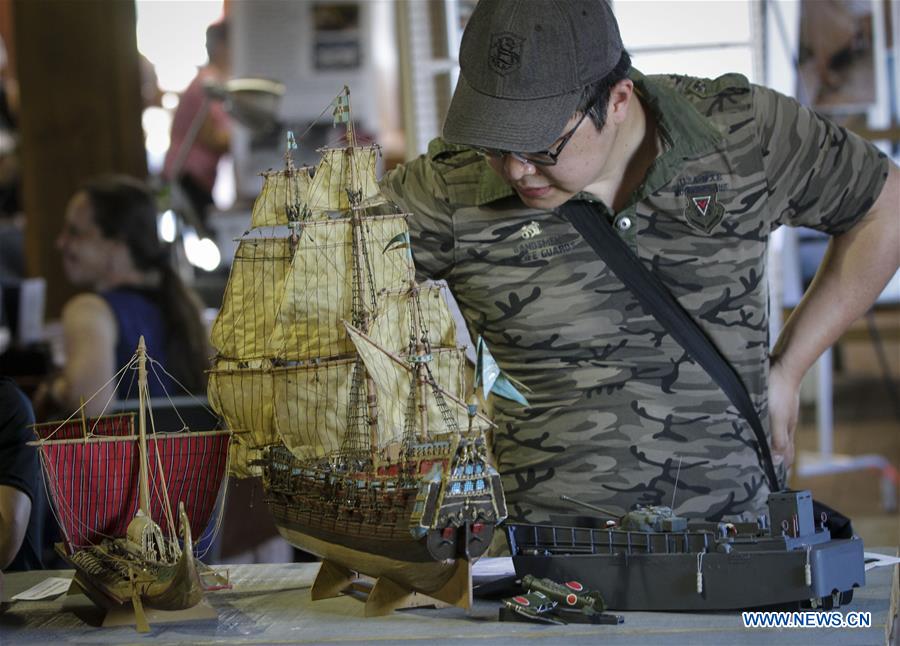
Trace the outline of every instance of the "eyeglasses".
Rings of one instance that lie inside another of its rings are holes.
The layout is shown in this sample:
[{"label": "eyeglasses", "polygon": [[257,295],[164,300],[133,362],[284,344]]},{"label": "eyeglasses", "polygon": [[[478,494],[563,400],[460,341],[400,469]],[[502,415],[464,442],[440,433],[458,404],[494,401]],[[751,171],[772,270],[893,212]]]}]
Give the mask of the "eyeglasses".
[{"label": "eyeglasses", "polygon": [[521,152],[507,151],[493,148],[475,147],[475,149],[488,157],[495,159],[499,159],[506,155],[510,155],[515,159],[523,163],[544,166],[552,166],[557,164],[558,159],[566,145],[573,136],[589,112],[585,110],[574,126],[560,137],[555,151],[547,150],[532,152]]}]

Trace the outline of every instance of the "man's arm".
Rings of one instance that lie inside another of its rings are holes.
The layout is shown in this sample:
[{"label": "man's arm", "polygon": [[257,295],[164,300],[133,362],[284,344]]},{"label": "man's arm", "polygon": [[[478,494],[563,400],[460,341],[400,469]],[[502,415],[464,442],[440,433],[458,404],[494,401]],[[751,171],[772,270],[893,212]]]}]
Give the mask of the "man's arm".
[{"label": "man's arm", "polygon": [[810,287],[787,321],[772,351],[769,384],[769,412],[773,446],[773,457],[777,460],[781,457],[789,466],[794,460],[794,433],[798,417],[800,383],[804,375],[822,353],[836,341],[850,324],[868,311],[900,265],[900,170],[891,163],[888,177],[872,209],[850,229],[832,239],[822,263]]},{"label": "man's arm", "polygon": [[7,568],[16,556],[24,540],[28,526],[32,507],[31,500],[27,494],[17,488],[6,485],[0,485],[0,570]]},{"label": "man's arm", "polygon": [[0,377],[0,570],[5,569],[13,563],[27,537],[33,498],[43,493],[39,488],[40,479],[39,472],[40,468],[36,449],[27,445],[28,440],[34,438],[30,426],[35,422],[29,402],[11,380]]}]

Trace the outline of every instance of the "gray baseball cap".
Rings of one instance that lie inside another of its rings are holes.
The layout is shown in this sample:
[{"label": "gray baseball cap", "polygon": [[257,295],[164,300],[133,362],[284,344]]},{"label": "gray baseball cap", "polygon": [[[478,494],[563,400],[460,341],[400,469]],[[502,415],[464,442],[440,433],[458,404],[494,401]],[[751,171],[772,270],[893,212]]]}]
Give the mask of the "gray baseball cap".
[{"label": "gray baseball cap", "polygon": [[443,128],[443,137],[452,143],[523,152],[533,152],[548,148],[560,135],[578,105],[583,87],[604,78],[619,62],[623,49],[617,23],[606,0],[480,0],[468,21],[460,47],[460,75]]}]

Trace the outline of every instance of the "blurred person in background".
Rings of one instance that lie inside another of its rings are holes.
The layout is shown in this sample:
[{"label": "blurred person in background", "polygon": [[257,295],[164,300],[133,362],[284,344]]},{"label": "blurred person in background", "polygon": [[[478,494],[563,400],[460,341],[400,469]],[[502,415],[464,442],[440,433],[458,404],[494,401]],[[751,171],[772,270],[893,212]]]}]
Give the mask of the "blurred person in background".
[{"label": "blurred person in background", "polygon": [[131,359],[141,335],[145,337],[149,355],[160,362],[171,378],[157,370],[161,380],[149,379],[150,397],[181,394],[173,379],[192,393],[205,393],[206,375],[210,353],[199,300],[183,283],[170,263],[168,251],[160,241],[157,230],[157,206],[153,196],[141,181],[122,175],[106,175],[87,182],[73,195],[66,210],[64,227],[57,240],[67,278],[71,282],[90,291],[76,295],[64,307],[62,317],[65,363],[61,373],[47,383],[35,399],[40,420],[52,409],[70,412],[86,399],[86,415],[99,415],[110,400],[138,397],[134,376],[127,373],[116,385],[113,375]]},{"label": "blurred person in background", "polygon": [[158,76],[154,64],[143,54],[139,53],[139,63],[141,83],[141,94],[144,108],[155,107],[162,107],[162,102],[163,92],[159,86]]},{"label": "blurred person in background", "polygon": [[[206,229],[209,208],[213,205],[212,191],[216,181],[218,163],[221,157],[229,151],[231,139],[231,121],[221,101],[210,101],[207,97],[207,86],[223,84],[229,77],[231,68],[228,23],[223,20],[210,25],[206,32],[206,44],[208,63],[199,69],[197,74],[181,96],[172,123],[170,142],[164,165],[163,175],[171,182],[176,182],[187,198],[189,205],[202,228]],[[192,137],[194,128],[197,134]]]},{"label": "blurred person in background", "polygon": [[24,250],[24,216],[21,211],[19,141],[17,124],[18,110],[18,85],[9,68],[6,52],[2,39],[0,39],[0,283],[15,283],[22,279],[25,273]]}]

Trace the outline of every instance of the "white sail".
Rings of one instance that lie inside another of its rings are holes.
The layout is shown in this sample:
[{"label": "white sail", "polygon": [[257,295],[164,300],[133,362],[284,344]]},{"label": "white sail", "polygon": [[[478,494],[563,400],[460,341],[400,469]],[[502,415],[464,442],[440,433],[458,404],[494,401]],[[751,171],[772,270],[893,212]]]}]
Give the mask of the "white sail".
[{"label": "white sail", "polygon": [[275,431],[273,406],[275,393],[273,385],[272,369],[266,360],[244,363],[231,361],[219,360],[209,374],[208,393],[210,404],[224,419],[229,429],[243,432],[240,437],[240,443],[253,449],[279,443],[279,438]]},{"label": "white sail", "polygon": [[237,363],[220,361],[210,375],[208,391],[210,403],[224,418],[228,427],[240,433],[240,443],[249,450],[258,449],[282,443],[299,458],[321,457],[335,452],[340,446],[345,428],[354,357],[341,360],[318,362],[300,366],[278,367],[237,367]]},{"label": "white sail", "polygon": [[221,356],[231,359],[258,359],[275,357],[275,350],[269,344],[276,322],[277,306],[283,295],[285,279],[292,258],[289,239],[247,238],[241,241],[237,250],[221,308],[212,329],[211,342]]},{"label": "white sail", "polygon": [[355,358],[349,358],[344,360],[323,362],[304,367],[278,368],[273,371],[273,405],[274,425],[282,442],[298,458],[322,457],[335,453],[339,448],[345,431],[352,374]]},{"label": "white sail", "polygon": [[[311,222],[303,227],[295,247],[292,264],[283,282],[282,292],[268,345],[275,356],[289,360],[304,360],[345,355],[354,351],[341,323],[342,320],[351,320],[353,311],[354,255],[352,222],[347,218]],[[413,270],[408,250],[396,247],[388,248],[390,241],[408,231],[404,215],[391,215],[366,218],[363,224],[366,244],[360,257],[368,261],[368,267],[361,267],[368,290],[377,295],[384,290],[397,291],[408,286]],[[360,298],[360,307],[371,309],[369,291]]]},{"label": "white sail", "polygon": [[[263,173],[264,181],[262,189],[254,203],[251,218],[251,227],[287,225],[292,219],[297,218],[307,203],[310,183],[310,176],[307,167],[297,169],[291,168],[281,171]],[[289,211],[295,211],[293,217],[289,217]]]},{"label": "white sail", "polygon": [[[377,345],[391,352],[402,355],[408,351],[410,335],[420,336],[421,332],[413,330],[411,323],[413,315],[410,308],[416,307],[416,299],[411,298],[411,293],[408,291],[385,293],[379,298],[377,311],[366,335]],[[442,286],[432,284],[427,286],[420,287],[418,293],[418,304],[421,327],[427,330],[429,340],[434,348],[456,346],[456,327],[453,317],[445,300]]]},{"label": "white sail", "polygon": [[378,148],[373,146],[355,148],[351,147],[324,149],[310,185],[308,204],[312,213],[317,216],[325,213],[337,211],[347,211],[351,206],[348,190],[359,192],[359,205],[372,206],[386,202],[380,192],[375,174]]},{"label": "white sail", "polygon": [[[402,434],[413,371],[413,365],[403,357],[386,351],[373,343],[371,339],[350,324],[345,323],[348,333],[378,390],[383,439],[399,439]],[[464,391],[464,354],[460,349],[453,348],[434,352],[429,367],[459,430],[464,431],[468,428],[468,410],[461,396]],[[435,397],[429,385],[426,389],[428,434],[435,435],[450,432],[435,401]],[[491,427],[490,421],[478,414],[474,421],[474,428],[484,430]]]}]

